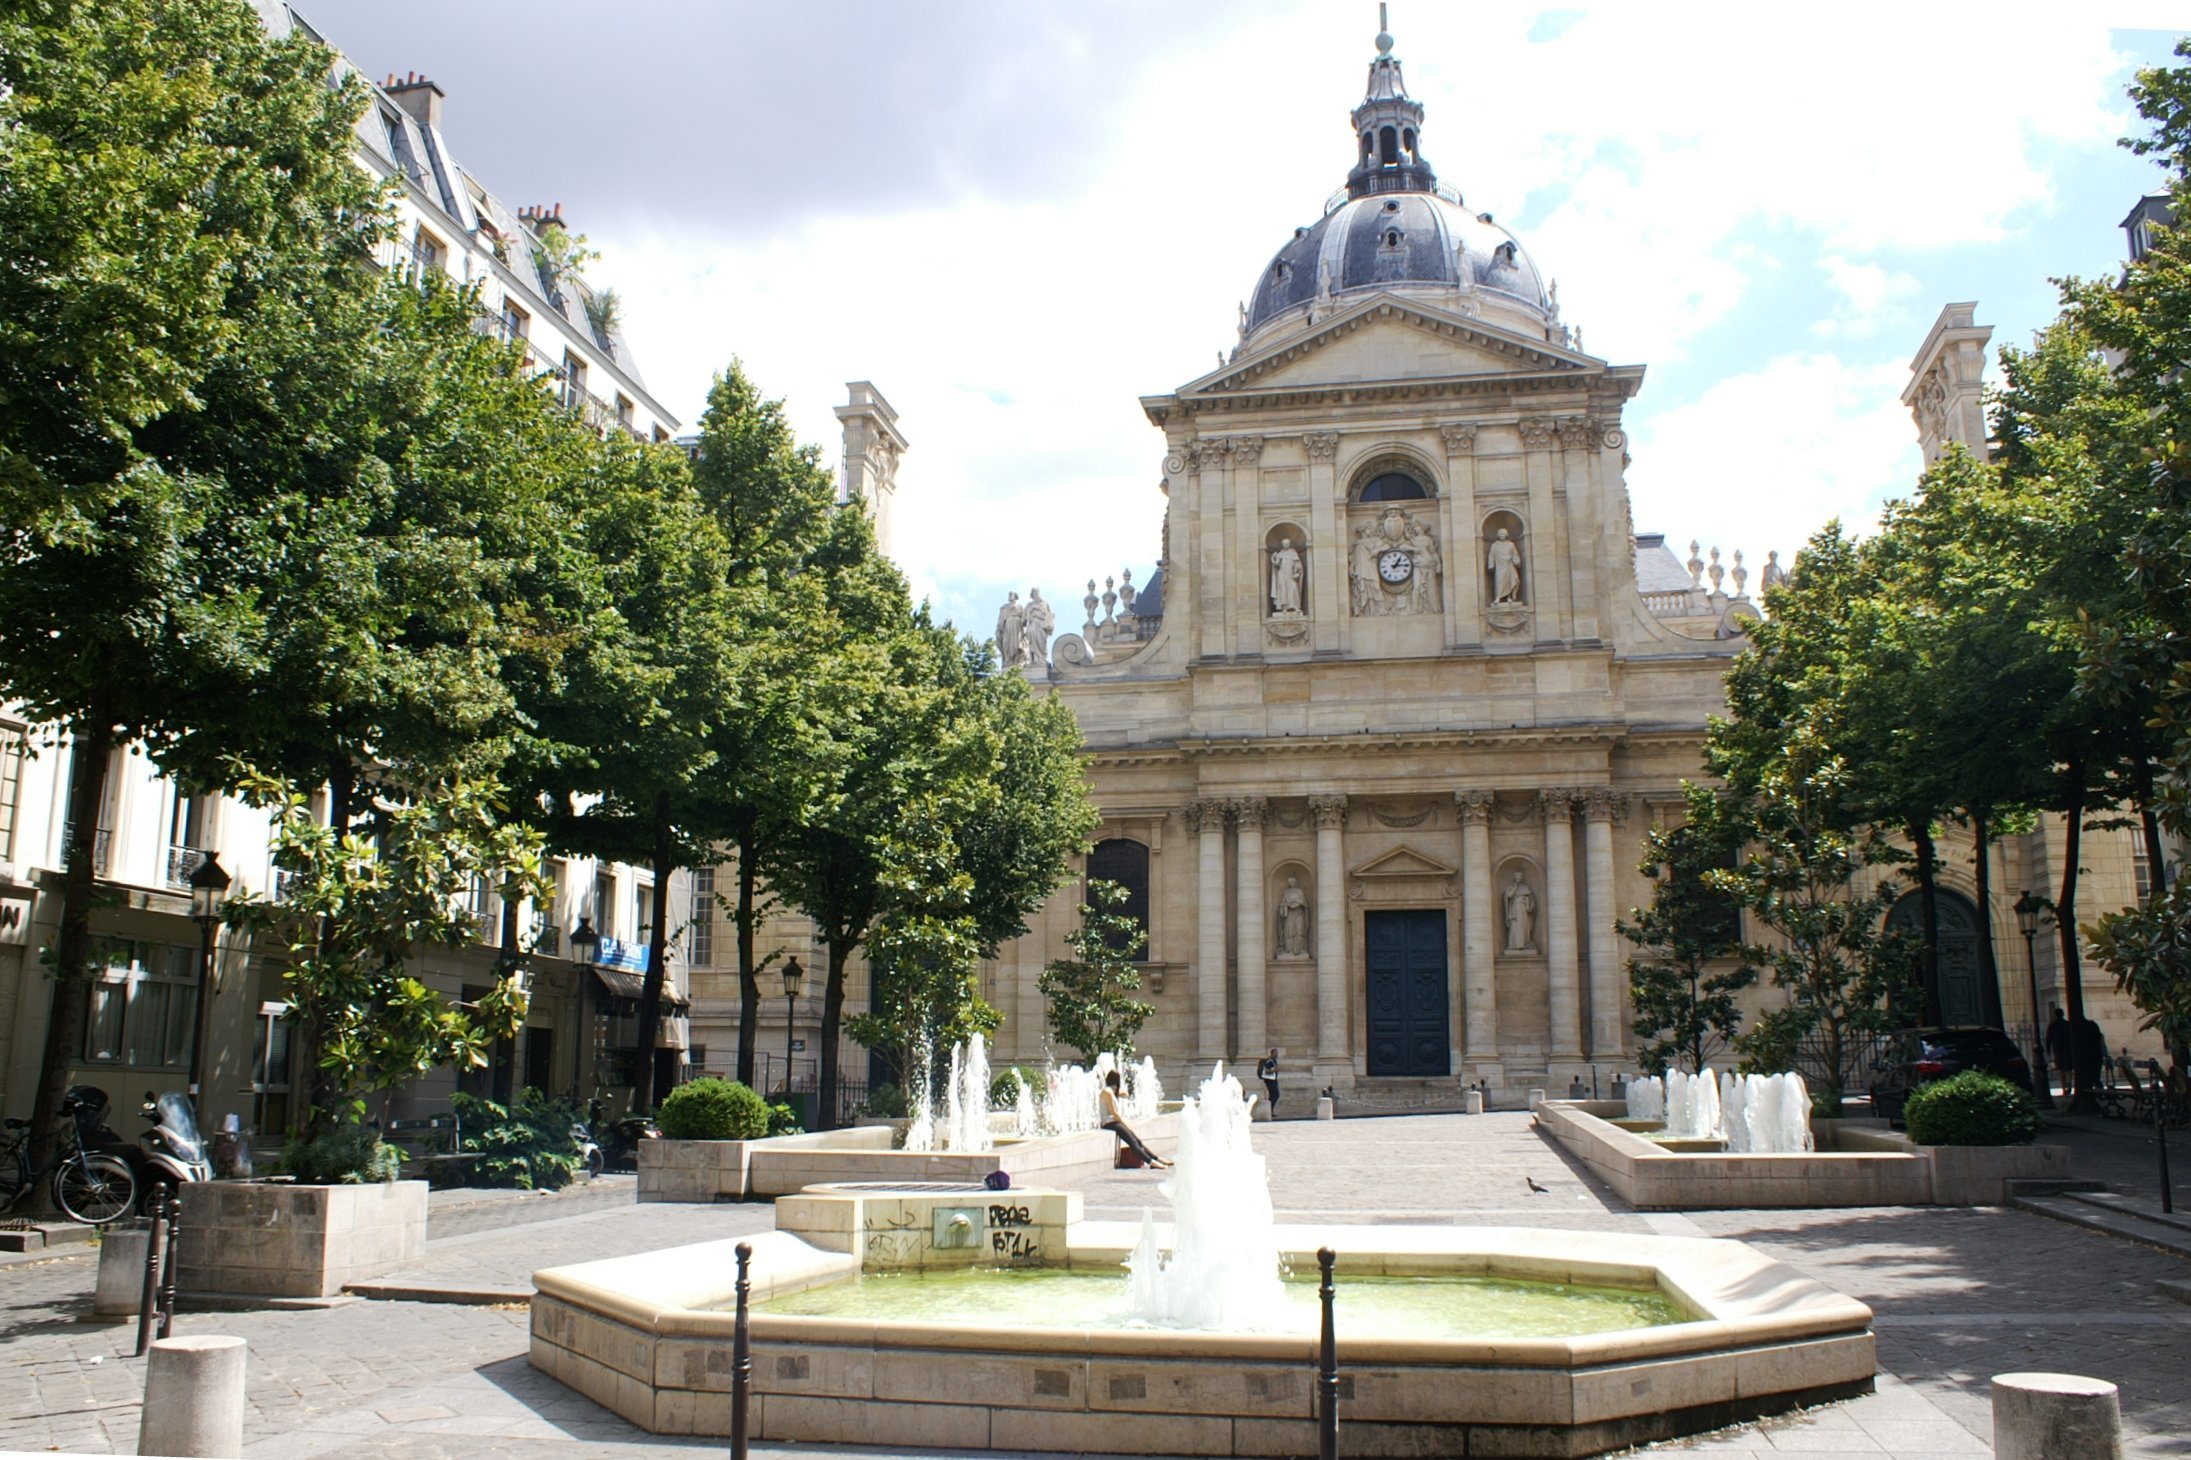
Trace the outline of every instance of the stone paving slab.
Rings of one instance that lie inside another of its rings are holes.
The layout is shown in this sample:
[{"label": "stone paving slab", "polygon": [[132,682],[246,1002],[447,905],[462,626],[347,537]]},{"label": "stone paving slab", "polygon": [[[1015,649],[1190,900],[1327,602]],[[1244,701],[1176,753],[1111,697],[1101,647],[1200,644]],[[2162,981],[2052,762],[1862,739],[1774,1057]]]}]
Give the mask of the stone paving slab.
[{"label": "stone paving slab", "polygon": [[[2008,1208],[1635,1214],[1589,1182],[1516,1115],[1288,1123],[1257,1129],[1283,1220],[1517,1223],[1736,1237],[1875,1308],[1883,1373],[1874,1395],[1639,1451],[1724,1457],[1986,1455],[1991,1431],[1987,1377],[2014,1369],[2059,1368],[2121,1383],[2133,1460],[2191,1455],[2181,1417],[2191,1412],[2191,1310],[2160,1287],[2191,1278],[2182,1259]],[[238,1334],[252,1344],[247,1453],[296,1460],[317,1456],[615,1456],[638,1460],[722,1453],[722,1442],[650,1438],[528,1367],[524,1308],[364,1301],[336,1311],[180,1314],[178,1332]],[[0,1270],[0,1451],[130,1453],[143,1377],[130,1327],[84,1324],[96,1261],[80,1254]],[[424,1260],[401,1276],[420,1285],[519,1284],[537,1267],[763,1230],[773,1217],[767,1205],[692,1207],[626,1207],[429,1242]],[[1160,1173],[1117,1172],[1085,1186],[1090,1217],[1135,1217],[1144,1203],[1164,1209]],[[881,1451],[805,1445],[755,1448],[755,1455],[880,1455]]]}]

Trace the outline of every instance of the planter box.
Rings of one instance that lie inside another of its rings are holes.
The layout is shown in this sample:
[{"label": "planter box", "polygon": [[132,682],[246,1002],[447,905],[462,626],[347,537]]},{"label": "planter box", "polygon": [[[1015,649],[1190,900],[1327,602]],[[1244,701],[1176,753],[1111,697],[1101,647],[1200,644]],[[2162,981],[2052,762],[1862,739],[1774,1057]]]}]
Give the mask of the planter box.
[{"label": "planter box", "polygon": [[2009,1200],[2008,1183],[2029,1180],[2061,1181],[2071,1178],[2071,1148],[2065,1145],[2033,1144],[2016,1146],[1930,1146],[1917,1148],[1930,1156],[1933,1170],[1933,1203],[1940,1205],[1967,1206],[2004,1204]]},{"label": "planter box", "polygon": [[423,1258],[428,1214],[427,1182],[414,1180],[356,1186],[237,1182],[190,1183],[180,1188],[183,1208],[178,1256],[178,1288],[186,1295],[228,1295],[277,1298],[317,1298],[338,1295],[347,1284],[378,1276]]}]

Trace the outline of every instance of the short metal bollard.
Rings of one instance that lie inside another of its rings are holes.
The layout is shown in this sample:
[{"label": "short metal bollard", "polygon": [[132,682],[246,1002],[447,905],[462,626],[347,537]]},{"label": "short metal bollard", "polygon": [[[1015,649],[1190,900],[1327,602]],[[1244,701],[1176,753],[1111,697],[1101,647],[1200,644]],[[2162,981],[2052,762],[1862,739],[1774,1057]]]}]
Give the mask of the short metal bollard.
[{"label": "short metal bollard", "polygon": [[2123,1460],[2123,1447],[2118,1388],[2110,1382],[2081,1376],[2054,1373],[2026,1372],[1995,1375],[1991,1381],[1995,1460]]},{"label": "short metal bollard", "polygon": [[1334,1276],[1335,1252],[1324,1246],[1317,1253],[1320,1273],[1319,1297],[1321,1312],[1318,1381],[1318,1439],[1320,1460],[1339,1460],[1337,1405],[1339,1396],[1339,1383],[1336,1354],[1334,1301],[1335,1297]]},{"label": "short metal bollard", "polygon": [[752,1368],[750,1348],[750,1266],[752,1247],[749,1242],[739,1242],[735,1249],[737,1268],[733,1346],[731,1415],[731,1460],[748,1460],[748,1427]]},{"label": "short metal bollard", "polygon": [[176,1307],[179,1260],[180,1218],[182,1203],[179,1191],[172,1188],[163,1188],[167,1193],[165,1208],[166,1230],[161,1246],[161,1281],[159,1289],[159,1319],[157,1337],[164,1340],[170,1336]]},{"label": "short metal bollard", "polygon": [[2167,1104],[2162,1069],[2158,1059],[2148,1060],[2156,1140],[2161,1209],[2164,1214],[2170,1214],[2174,1211],[2165,1122]]},{"label": "short metal bollard", "polygon": [[1484,1092],[1479,1089],[1471,1088],[1464,1092],[1464,1111],[1468,1114],[1483,1114],[1485,1109]]},{"label": "short metal bollard", "polygon": [[145,1262],[139,1301],[135,1357],[144,1357],[154,1337],[154,1326],[157,1319],[161,1281],[161,1250],[169,1228],[166,1219],[167,1188],[155,1183],[149,1202]]}]

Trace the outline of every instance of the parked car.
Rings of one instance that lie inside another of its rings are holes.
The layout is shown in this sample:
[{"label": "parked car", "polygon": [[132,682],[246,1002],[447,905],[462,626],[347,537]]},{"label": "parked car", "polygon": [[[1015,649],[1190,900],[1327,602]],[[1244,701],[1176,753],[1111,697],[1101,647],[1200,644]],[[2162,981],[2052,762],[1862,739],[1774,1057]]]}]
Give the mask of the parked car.
[{"label": "parked car", "polygon": [[1974,1069],[1998,1075],[2028,1092],[2033,1089],[2030,1067],[2015,1045],[2002,1031],[1989,1027],[1936,1027],[1901,1031],[1890,1040],[1886,1053],[1874,1064],[1871,1097],[1873,1111],[1899,1126],[1908,1093],[1920,1085]]}]

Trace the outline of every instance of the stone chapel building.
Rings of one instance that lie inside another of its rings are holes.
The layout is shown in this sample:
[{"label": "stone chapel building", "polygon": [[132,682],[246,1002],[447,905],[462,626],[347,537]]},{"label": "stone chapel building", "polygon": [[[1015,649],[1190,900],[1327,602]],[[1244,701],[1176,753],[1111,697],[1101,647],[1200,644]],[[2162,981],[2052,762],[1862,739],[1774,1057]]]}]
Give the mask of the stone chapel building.
[{"label": "stone chapel building", "polygon": [[[1622,413],[1645,371],[1588,356],[1560,317],[1555,288],[1517,238],[1436,176],[1390,35],[1379,35],[1365,98],[1350,114],[1355,155],[1342,192],[1280,248],[1255,283],[1228,363],[1142,405],[1162,435],[1166,524],[1157,574],[1085,598],[1086,623],[1041,649],[1007,643],[1004,657],[1050,679],[1083,727],[1102,824],[1086,874],[1126,883],[1149,932],[1144,996],[1158,1008],[1139,1041],[1170,1077],[1218,1058],[1249,1063],[1276,1045],[1288,1078],[1401,1101],[1462,1079],[1504,1094],[1633,1067],[1623,945],[1613,920],[1650,895],[1636,868],[1645,826],[1677,809],[1750,609],[1738,553],[1731,596],[1717,561],[1687,563],[1631,526]],[[985,970],[985,993],[1005,1015],[996,1057],[1040,1060],[1045,1022],[1036,976],[1078,920],[1077,881]]]}]

